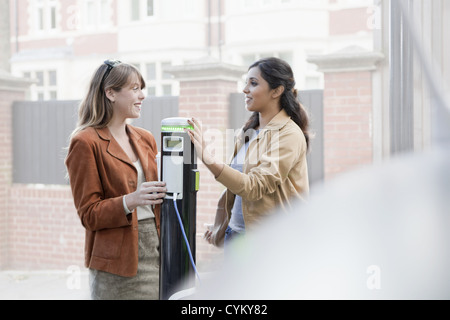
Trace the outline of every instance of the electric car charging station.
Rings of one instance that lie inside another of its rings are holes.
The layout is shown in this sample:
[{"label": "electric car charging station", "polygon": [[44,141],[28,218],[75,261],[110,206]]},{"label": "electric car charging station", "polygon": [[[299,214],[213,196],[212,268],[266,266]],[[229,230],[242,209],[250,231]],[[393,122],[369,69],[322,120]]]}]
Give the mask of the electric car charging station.
[{"label": "electric car charging station", "polygon": [[195,276],[198,275],[195,265],[196,239],[196,200],[200,177],[197,168],[197,160],[194,147],[188,135],[184,130],[191,127],[186,118],[168,118],[161,121],[161,154],[159,162],[160,180],[166,182],[167,193],[161,208],[160,241],[160,255],[161,259],[160,272],[160,300],[169,300],[178,292],[190,289],[195,289]]}]

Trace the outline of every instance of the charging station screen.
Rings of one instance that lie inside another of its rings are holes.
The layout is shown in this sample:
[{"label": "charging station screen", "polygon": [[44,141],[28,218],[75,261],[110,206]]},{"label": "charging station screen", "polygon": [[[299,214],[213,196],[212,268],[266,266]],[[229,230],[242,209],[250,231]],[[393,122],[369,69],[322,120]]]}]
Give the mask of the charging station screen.
[{"label": "charging station screen", "polygon": [[180,140],[166,140],[166,147],[169,148],[180,148],[182,143],[182,141]]},{"label": "charging station screen", "polygon": [[183,137],[181,137],[165,136],[163,142],[163,150],[169,152],[183,152]]}]

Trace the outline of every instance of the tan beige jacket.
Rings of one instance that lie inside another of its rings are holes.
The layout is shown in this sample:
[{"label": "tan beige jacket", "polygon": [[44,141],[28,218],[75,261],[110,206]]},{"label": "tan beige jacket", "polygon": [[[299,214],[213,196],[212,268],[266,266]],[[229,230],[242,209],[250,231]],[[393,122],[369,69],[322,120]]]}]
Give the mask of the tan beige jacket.
[{"label": "tan beige jacket", "polygon": [[[225,194],[225,207],[229,220],[231,216],[231,212],[236,194],[242,197],[242,207],[246,230],[252,229],[266,216],[270,214],[273,209],[278,208],[285,211],[290,207],[294,199],[300,199],[304,201],[309,193],[308,171],[306,158],[307,148],[305,136],[297,124],[282,109],[258,135],[256,139],[251,142],[247,151],[242,173],[226,165],[216,180],[221,183],[228,189]],[[242,138],[237,140],[233,158],[245,142]]]}]

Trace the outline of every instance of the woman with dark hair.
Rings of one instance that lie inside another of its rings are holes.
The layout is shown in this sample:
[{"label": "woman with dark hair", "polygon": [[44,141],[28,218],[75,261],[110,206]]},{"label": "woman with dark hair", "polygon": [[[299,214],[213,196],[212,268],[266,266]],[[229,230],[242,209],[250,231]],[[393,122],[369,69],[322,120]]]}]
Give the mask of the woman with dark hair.
[{"label": "woman with dark hair", "polygon": [[199,156],[217,180],[227,188],[220,199],[214,228],[205,232],[205,238],[211,243],[217,246],[226,245],[235,236],[253,228],[275,209],[287,210],[295,199],[305,200],[309,192],[309,186],[306,156],[309,144],[308,115],[297,99],[294,76],[291,67],[283,60],[276,58],[267,58],[255,62],[249,69],[244,89],[246,106],[253,114],[238,135],[231,164],[225,165],[214,158],[203,139],[203,134],[200,122],[196,119],[192,119],[191,124],[195,130],[187,130]]}]

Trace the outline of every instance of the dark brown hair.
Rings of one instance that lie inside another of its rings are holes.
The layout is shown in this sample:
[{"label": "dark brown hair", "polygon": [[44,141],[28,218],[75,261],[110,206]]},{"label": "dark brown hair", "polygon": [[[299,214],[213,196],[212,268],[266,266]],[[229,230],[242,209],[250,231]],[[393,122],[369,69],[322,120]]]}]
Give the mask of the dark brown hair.
[{"label": "dark brown hair", "polygon": [[[305,109],[298,99],[298,92],[295,88],[295,84],[296,84],[292,70],[288,63],[281,59],[273,57],[262,59],[252,64],[249,68],[249,70],[255,67],[258,67],[262,76],[268,83],[271,89],[275,89],[282,85],[285,89],[280,99],[281,107],[301,129],[304,134],[308,148],[310,140],[309,131],[309,118]],[[259,113],[255,111],[244,127],[244,132],[250,129],[254,129],[259,126]]]}]

